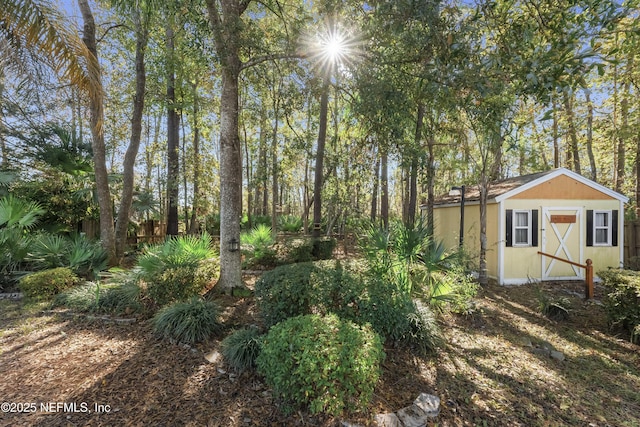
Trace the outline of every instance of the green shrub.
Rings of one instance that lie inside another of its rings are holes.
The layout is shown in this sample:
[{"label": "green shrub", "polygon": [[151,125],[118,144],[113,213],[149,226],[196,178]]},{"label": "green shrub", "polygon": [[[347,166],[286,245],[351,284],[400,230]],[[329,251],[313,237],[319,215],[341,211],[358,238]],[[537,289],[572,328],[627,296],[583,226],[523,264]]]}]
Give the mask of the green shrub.
[{"label": "green shrub", "polygon": [[227,362],[231,366],[235,369],[241,372],[255,367],[256,360],[261,351],[262,343],[262,334],[257,327],[248,327],[237,331],[226,337],[221,343],[221,352]]},{"label": "green shrub", "polygon": [[147,247],[137,261],[140,277],[146,284],[146,290],[149,296],[156,305],[162,306],[173,301],[185,300],[200,293],[209,283],[215,279],[219,271],[218,262],[214,257],[215,253],[211,246],[211,239],[207,233],[200,236],[181,236],[177,238],[171,238],[162,244]]},{"label": "green shrub", "polygon": [[280,257],[283,264],[299,263],[304,262],[309,262],[313,260],[313,240],[309,238],[298,237],[296,238],[290,238],[284,241],[284,242],[280,247]]},{"label": "green shrub", "polygon": [[258,224],[252,228],[249,232],[245,232],[241,233],[240,239],[242,244],[250,245],[255,248],[263,249],[268,247],[274,244],[275,240],[272,231],[270,227],[264,224]]},{"label": "green shrub", "polygon": [[19,283],[19,287],[25,296],[37,298],[48,297],[52,296],[73,286],[78,283],[78,278],[69,268],[62,267],[29,274],[22,278]]},{"label": "green shrub", "polygon": [[358,326],[351,322],[341,320],[335,315],[322,316],[316,315],[308,315],[291,318],[273,327],[264,339],[261,353],[257,359],[258,370],[265,376],[266,383],[273,388],[275,395],[295,406],[307,405],[312,413],[324,412],[338,416],[345,411],[363,410],[367,407],[380,375],[380,364],[385,357],[379,337],[367,326]]},{"label": "green shrub", "polygon": [[608,316],[609,321],[613,325],[618,325],[630,332],[632,340],[637,336],[636,332],[640,322],[640,272],[624,270],[608,270],[598,272],[598,276],[603,280],[603,284],[606,289],[606,295],[604,299],[604,303]]},{"label": "green shrub", "polygon": [[333,252],[335,248],[336,244],[336,240],[332,238],[325,237],[323,238],[318,238],[313,241],[313,249],[312,254],[315,260],[327,260],[333,258]]},{"label": "green shrub", "polygon": [[157,306],[162,306],[175,301],[182,301],[194,296],[198,296],[217,275],[218,271],[218,267],[217,263],[211,262],[207,262],[200,266],[188,265],[168,268],[150,277],[145,277],[146,289],[148,295]]},{"label": "green shrub", "polygon": [[291,215],[283,215],[278,218],[279,226],[283,232],[296,233],[302,229],[303,223],[302,219],[300,217]]},{"label": "green shrub", "polygon": [[152,320],[153,328],[156,335],[165,338],[173,339],[179,342],[190,344],[203,341],[221,330],[221,325],[218,320],[219,310],[217,306],[211,301],[206,301],[199,297],[193,297],[188,301],[175,303],[162,309],[156,314]]},{"label": "green shrub", "polygon": [[93,282],[86,282],[88,283],[73,287],[59,294],[54,298],[53,305],[56,306],[61,306],[80,312],[92,312],[97,310],[97,305],[99,292],[101,292],[100,285]]},{"label": "green shrub", "polygon": [[134,282],[129,282],[114,284],[102,284],[91,282],[71,288],[57,295],[54,300],[54,306],[63,306],[81,312],[100,312],[118,314],[128,314],[140,312],[142,308],[140,300],[140,287]]},{"label": "green shrub", "polygon": [[358,309],[357,301],[365,286],[358,270],[360,264],[337,261],[319,261],[312,263],[300,263],[281,266],[262,275],[255,284],[255,292],[257,304],[266,326],[269,327],[281,321],[294,316],[316,313],[335,313],[344,318],[353,319]]},{"label": "green shrub", "polygon": [[436,318],[430,307],[417,300],[413,300],[405,294],[394,291],[391,285],[380,280],[372,280],[368,286],[368,296],[359,304],[362,315],[360,322],[367,321],[376,332],[392,343],[410,348],[421,356],[433,354],[443,341],[439,326]]}]

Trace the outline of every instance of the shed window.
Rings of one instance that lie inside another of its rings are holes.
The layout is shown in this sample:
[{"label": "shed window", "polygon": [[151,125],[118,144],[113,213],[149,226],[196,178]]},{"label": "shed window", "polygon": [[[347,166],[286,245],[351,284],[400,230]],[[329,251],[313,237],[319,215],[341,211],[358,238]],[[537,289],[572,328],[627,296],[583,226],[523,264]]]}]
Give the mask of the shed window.
[{"label": "shed window", "polygon": [[529,246],[531,241],[531,211],[514,211],[513,232],[514,238],[514,246]]},{"label": "shed window", "polygon": [[607,246],[611,244],[611,235],[612,231],[611,226],[611,211],[594,211],[594,245],[605,245]]},{"label": "shed window", "polygon": [[618,235],[619,231],[618,218],[618,210],[587,210],[587,227],[586,232],[587,242],[587,246],[618,246]]},{"label": "shed window", "polygon": [[505,234],[507,247],[538,247],[538,209],[528,210],[516,210],[506,209],[506,225]]}]

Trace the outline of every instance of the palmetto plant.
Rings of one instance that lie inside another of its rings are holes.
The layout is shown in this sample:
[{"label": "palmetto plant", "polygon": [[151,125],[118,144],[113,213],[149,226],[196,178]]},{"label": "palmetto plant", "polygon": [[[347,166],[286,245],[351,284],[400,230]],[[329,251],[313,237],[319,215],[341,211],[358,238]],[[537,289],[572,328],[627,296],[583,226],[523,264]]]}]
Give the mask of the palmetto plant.
[{"label": "palmetto plant", "polygon": [[422,221],[417,221],[412,227],[400,222],[395,222],[387,229],[380,225],[372,224],[366,227],[363,233],[365,237],[361,243],[364,252],[374,272],[380,276],[385,278],[401,292],[410,295],[417,293],[443,298],[445,293],[441,289],[437,289],[438,284],[434,279],[434,273],[445,270],[450,264],[452,257],[446,251],[442,243],[433,241],[428,229]]},{"label": "palmetto plant", "polygon": [[40,216],[45,212],[37,203],[24,201],[10,195],[0,199],[0,246],[2,249],[0,252],[0,282],[10,282],[14,279],[14,275],[20,270],[29,252],[32,242],[32,237],[28,232],[37,225]]},{"label": "palmetto plant", "polygon": [[187,267],[196,268],[201,262],[214,256],[215,252],[211,244],[211,238],[206,232],[199,236],[191,235],[170,238],[162,244],[150,246],[146,248],[138,260],[138,265],[143,276],[150,277],[163,271],[170,268]]}]

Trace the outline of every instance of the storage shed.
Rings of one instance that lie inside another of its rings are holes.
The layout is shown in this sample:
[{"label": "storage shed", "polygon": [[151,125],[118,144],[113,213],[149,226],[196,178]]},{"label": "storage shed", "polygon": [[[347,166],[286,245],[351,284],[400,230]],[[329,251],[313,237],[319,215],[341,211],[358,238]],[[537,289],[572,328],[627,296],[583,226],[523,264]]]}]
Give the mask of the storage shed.
[{"label": "storage shed", "polygon": [[[585,280],[585,269],[561,261],[557,258],[584,265],[587,259],[592,259],[595,272],[610,267],[618,268],[623,265],[624,205],[628,198],[580,175],[564,168],[559,168],[548,171],[512,178],[492,183],[489,187],[487,205],[487,265],[489,277],[504,285],[521,284],[534,280]],[[434,206],[434,234],[436,239],[443,241],[446,247],[456,248],[459,242],[461,213],[461,195],[447,195],[436,199]],[[464,248],[470,255],[478,255],[480,246],[479,191],[477,186],[467,186],[465,190],[463,233]]]}]

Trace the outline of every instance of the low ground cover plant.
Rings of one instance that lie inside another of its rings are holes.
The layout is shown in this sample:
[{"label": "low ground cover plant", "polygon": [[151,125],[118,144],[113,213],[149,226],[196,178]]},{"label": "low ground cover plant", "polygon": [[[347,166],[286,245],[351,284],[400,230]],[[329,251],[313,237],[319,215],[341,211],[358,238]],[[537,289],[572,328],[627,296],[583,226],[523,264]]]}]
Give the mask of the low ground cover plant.
[{"label": "low ground cover plant", "polygon": [[228,364],[236,370],[241,372],[255,368],[257,359],[262,349],[263,333],[255,325],[235,331],[225,338],[221,343],[221,352]]},{"label": "low ground cover plant", "polygon": [[98,282],[87,282],[67,290],[57,295],[54,299],[53,306],[62,306],[80,312],[95,312],[120,315],[123,314],[129,315],[143,311],[143,305],[141,301],[141,290],[138,284],[134,281],[126,281],[121,283],[110,283],[102,284]]},{"label": "low ground cover plant", "polygon": [[187,301],[177,302],[163,308],[152,318],[153,330],[157,336],[170,339],[187,344],[192,344],[203,341],[221,330],[222,326],[219,320],[219,309],[215,303],[203,299],[199,297],[193,297]]},{"label": "low ground cover plant", "polygon": [[366,408],[372,396],[374,388],[380,376],[380,364],[385,358],[380,338],[369,326],[360,326],[331,314],[326,316],[314,315],[299,316],[288,319],[272,327],[264,339],[261,352],[257,359],[258,369],[278,397],[284,400],[286,410],[307,406],[311,413],[325,413],[339,415],[345,411],[354,412]]}]

